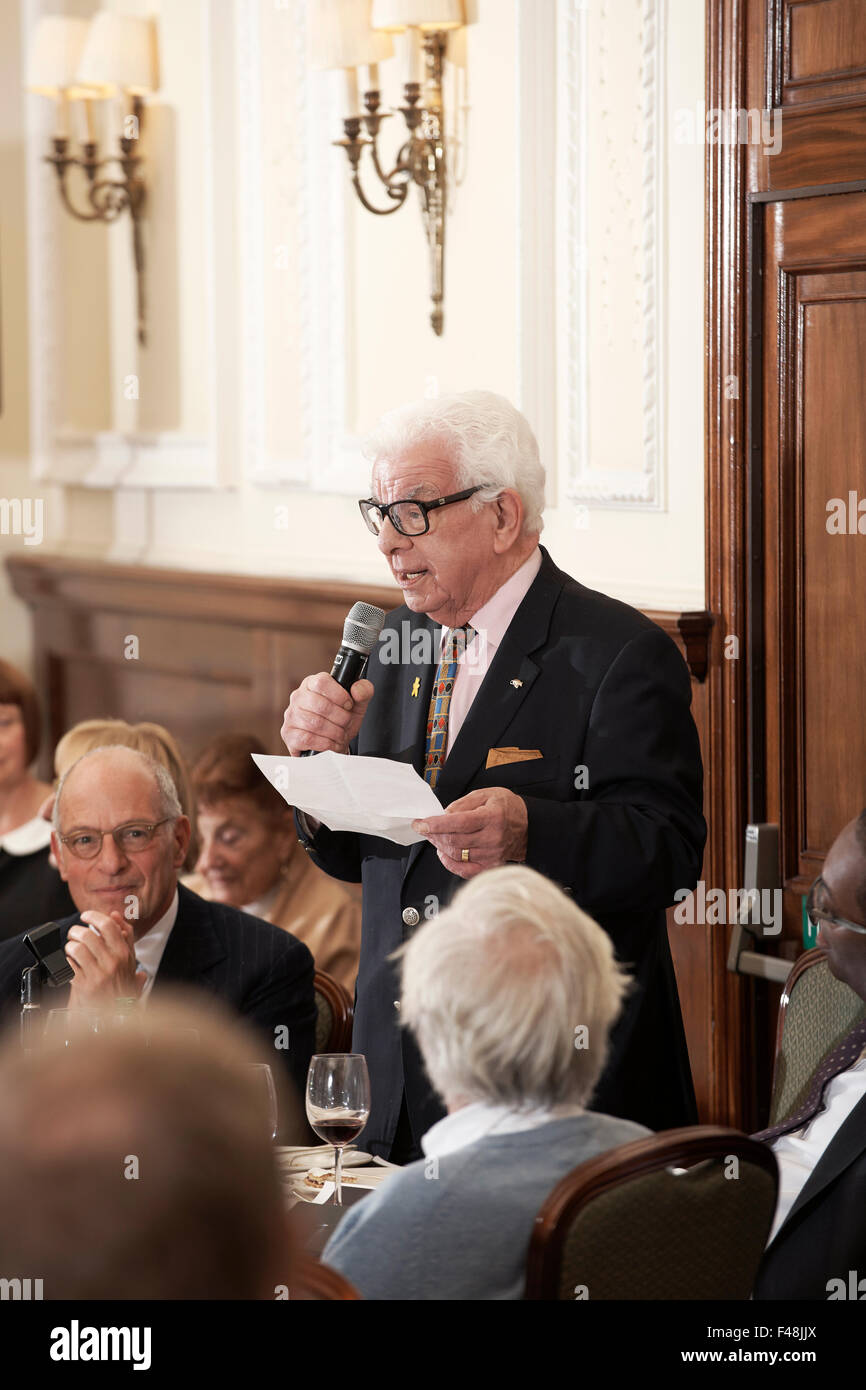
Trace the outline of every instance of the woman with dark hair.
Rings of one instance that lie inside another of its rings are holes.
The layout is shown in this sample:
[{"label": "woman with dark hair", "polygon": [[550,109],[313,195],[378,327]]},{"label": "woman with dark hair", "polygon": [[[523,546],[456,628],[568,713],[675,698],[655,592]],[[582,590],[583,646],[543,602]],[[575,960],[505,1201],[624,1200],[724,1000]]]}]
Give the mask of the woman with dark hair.
[{"label": "woman with dark hair", "polygon": [[361,906],[344,887],[317,869],[299,845],[290,809],[253,763],[252,754],[266,754],[266,747],[253,735],[229,734],[217,737],[202,751],[191,772],[197,805],[200,852],[195,873],[185,880],[186,885],[206,898],[230,904],[282,928],[306,944],[313,955],[317,969],[332,975],[353,994],[360,950]]},{"label": "woman with dark hair", "polygon": [[0,660],[0,939],[13,937],[48,920],[67,916],[76,910],[65,884],[49,861],[51,825],[38,812],[53,790],[49,784],[39,781],[30,769],[40,749],[41,721],[36,691],[27,676],[9,663]]}]

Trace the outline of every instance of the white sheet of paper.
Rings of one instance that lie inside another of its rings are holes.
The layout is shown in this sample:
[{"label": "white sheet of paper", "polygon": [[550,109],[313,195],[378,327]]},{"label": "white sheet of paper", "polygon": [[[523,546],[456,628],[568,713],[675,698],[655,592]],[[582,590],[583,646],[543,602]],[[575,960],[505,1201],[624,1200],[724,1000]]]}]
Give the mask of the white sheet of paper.
[{"label": "white sheet of paper", "polygon": [[442,814],[444,809],[429,784],[408,764],[388,759],[343,755],[328,751],[307,758],[253,754],[253,759],[260,771],[290,805],[316,818],[332,830],[360,832],[382,837],[402,845],[410,845],[424,839],[411,829],[413,819]]}]

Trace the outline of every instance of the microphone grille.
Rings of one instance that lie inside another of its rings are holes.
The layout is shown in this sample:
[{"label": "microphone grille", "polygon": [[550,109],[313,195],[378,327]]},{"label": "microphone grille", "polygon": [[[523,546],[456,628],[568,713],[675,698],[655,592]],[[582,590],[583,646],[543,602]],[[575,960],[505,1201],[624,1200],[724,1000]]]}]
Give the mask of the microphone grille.
[{"label": "microphone grille", "polygon": [[343,630],[343,643],[367,654],[369,654],[375,646],[385,621],[385,611],[376,606],[361,602],[356,602],[348,613]]}]

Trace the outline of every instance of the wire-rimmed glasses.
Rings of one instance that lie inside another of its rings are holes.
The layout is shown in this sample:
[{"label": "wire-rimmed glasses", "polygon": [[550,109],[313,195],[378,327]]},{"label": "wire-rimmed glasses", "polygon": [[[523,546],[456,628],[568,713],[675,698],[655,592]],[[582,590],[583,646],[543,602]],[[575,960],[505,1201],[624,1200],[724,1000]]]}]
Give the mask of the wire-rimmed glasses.
[{"label": "wire-rimmed glasses", "polygon": [[174,820],[176,817],[167,817],[157,822],[148,823],[140,822],[128,823],[110,830],[101,830],[89,827],[81,827],[67,834],[58,836],[61,843],[80,859],[92,859],[99,856],[105,835],[111,835],[118,849],[126,855],[140,853],[150,845],[157,831],[161,826]]}]

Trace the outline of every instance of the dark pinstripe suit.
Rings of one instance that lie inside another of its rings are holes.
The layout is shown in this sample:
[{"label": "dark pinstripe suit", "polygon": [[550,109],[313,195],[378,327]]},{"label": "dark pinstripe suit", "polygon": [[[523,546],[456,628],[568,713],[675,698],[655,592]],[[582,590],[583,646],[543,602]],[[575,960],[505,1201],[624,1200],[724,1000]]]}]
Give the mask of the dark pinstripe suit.
[{"label": "dark pinstripe suit", "polygon": [[[261,1033],[268,1048],[274,1048],[275,1029],[282,1024],[289,1028],[290,1047],[274,1051],[302,1096],[314,1040],[316,1011],[313,987],[314,961],[307,947],[284,930],[229,906],[205,900],[180,884],[178,910],[153,986],[155,992],[168,984],[201,988],[221,999]],[[34,962],[20,935],[0,944],[0,1010],[7,1016],[18,1004],[22,969]],[[49,1008],[65,1007],[69,987],[45,991],[44,1005]],[[69,928],[80,920],[77,914],[60,921],[64,942]]]}]

